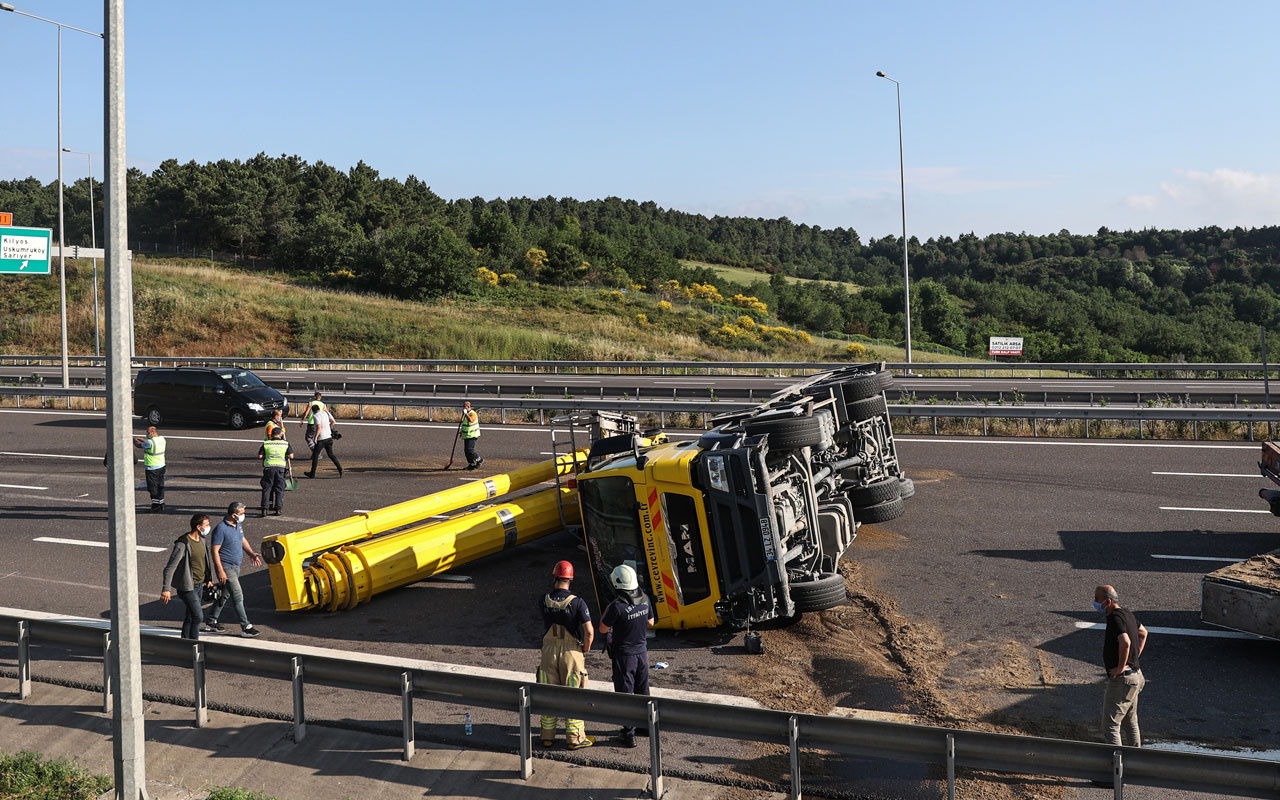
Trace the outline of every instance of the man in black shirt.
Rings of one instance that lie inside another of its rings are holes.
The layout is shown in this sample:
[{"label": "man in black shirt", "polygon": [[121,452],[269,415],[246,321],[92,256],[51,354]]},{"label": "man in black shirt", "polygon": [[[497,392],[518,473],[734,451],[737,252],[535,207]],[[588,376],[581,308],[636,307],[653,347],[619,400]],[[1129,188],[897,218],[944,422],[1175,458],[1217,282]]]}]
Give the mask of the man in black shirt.
[{"label": "man in black shirt", "polygon": [[[585,689],[588,680],[584,655],[590,651],[594,635],[589,609],[583,599],[571,593],[569,588],[574,575],[572,563],[560,560],[553,569],[554,589],[542,597],[539,606],[544,628],[540,665],[537,675],[538,682]],[[566,739],[570,750],[592,746],[594,739],[585,735],[585,725],[582,719],[565,719]],[[558,722],[556,717],[542,716],[541,721],[541,737],[543,746],[549,747],[554,744]]]},{"label": "man in black shirt", "polygon": [[[607,637],[607,649],[612,661],[612,674],[615,692],[649,696],[649,682],[646,635],[648,629],[654,625],[655,618],[648,597],[639,589],[637,573],[631,566],[623,564],[613,570],[611,580],[616,592],[615,600],[603,611],[599,631]],[[619,736],[620,743],[626,747],[636,747],[635,726],[623,726]]]},{"label": "man in black shirt", "polygon": [[1139,623],[1132,611],[1120,606],[1117,592],[1111,585],[1096,586],[1093,606],[1106,614],[1106,630],[1104,639],[1103,660],[1107,675],[1102,718],[1103,739],[1110,744],[1141,747],[1141,740],[1137,712],[1139,695],[1146,683],[1138,662],[1148,636],[1146,628]]}]

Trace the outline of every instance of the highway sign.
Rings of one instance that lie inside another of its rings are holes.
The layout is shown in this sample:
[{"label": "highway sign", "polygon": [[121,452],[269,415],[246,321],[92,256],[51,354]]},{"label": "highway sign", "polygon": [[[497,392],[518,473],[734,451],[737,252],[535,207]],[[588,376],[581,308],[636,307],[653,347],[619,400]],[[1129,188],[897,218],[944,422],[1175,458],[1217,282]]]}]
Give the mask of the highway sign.
[{"label": "highway sign", "polygon": [[993,356],[1005,355],[1008,356],[1021,356],[1023,352],[1023,337],[1003,337],[991,336],[989,339],[989,354]]},{"label": "highway sign", "polygon": [[45,275],[50,274],[51,229],[35,228],[3,227],[0,231],[0,273],[35,274]]}]

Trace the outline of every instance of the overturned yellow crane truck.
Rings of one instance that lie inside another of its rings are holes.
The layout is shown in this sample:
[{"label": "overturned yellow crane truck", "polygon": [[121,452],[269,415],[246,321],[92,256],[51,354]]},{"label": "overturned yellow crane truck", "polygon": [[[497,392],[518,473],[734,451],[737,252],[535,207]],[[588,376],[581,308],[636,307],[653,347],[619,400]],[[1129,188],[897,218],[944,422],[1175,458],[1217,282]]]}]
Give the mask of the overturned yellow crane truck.
[{"label": "overturned yellow crane truck", "polygon": [[[413,582],[563,528],[581,524],[598,600],[612,598],[608,575],[619,564],[633,565],[663,628],[738,627],[829,608],[846,600],[845,586],[835,567],[861,525],[899,517],[915,488],[899,466],[883,391],[893,380],[880,364],[862,364],[809,376],[751,410],[716,417],[714,428],[696,438],[671,441],[659,430],[641,431],[634,418],[600,412],[568,417],[570,451],[547,462],[306,531],[266,538],[263,545],[278,610],[351,608],[377,593]],[[421,522],[554,479],[556,486],[436,522]],[[577,448],[577,427],[590,424],[590,448]]]}]

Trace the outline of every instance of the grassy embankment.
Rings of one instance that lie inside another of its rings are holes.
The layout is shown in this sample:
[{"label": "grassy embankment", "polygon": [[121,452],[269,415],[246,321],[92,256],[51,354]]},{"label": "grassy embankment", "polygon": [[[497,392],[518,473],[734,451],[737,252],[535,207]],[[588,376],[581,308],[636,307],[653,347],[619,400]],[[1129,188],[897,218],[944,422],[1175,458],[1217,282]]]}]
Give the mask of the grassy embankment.
[{"label": "grassy embankment", "polygon": [[[529,284],[478,298],[421,303],[302,285],[282,274],[244,272],[202,262],[138,262],[135,266],[136,347],[141,354],[244,357],[261,356],[601,360],[845,360],[844,343],[823,339],[759,349],[714,347],[701,340],[699,332],[723,323],[696,306],[678,303],[666,311],[647,293],[628,293],[621,298],[599,289],[556,289]],[[60,349],[56,276],[0,281],[0,305],[10,312],[0,318],[0,353],[55,353]],[[68,262],[69,348],[74,355],[93,352],[91,267],[87,262]],[[865,355],[866,360],[895,360],[903,357],[900,348],[874,346]],[[945,360],[923,352],[918,360]]]},{"label": "grassy embankment", "polygon": [[[111,778],[94,774],[64,759],[48,759],[36,753],[25,751],[14,755],[0,754],[0,800],[94,800],[113,786]],[[242,789],[227,787],[214,787],[206,800],[275,800],[262,794]]]},{"label": "grassy embankment", "polygon": [[[691,260],[681,260],[682,264],[689,267],[704,268],[712,270],[723,279],[743,285],[747,285],[759,281],[767,282],[772,278],[770,274],[751,269]],[[784,275],[784,279],[792,283],[816,283],[835,286],[841,286],[852,292],[858,292],[861,287],[857,284],[849,282],[801,278]]]}]

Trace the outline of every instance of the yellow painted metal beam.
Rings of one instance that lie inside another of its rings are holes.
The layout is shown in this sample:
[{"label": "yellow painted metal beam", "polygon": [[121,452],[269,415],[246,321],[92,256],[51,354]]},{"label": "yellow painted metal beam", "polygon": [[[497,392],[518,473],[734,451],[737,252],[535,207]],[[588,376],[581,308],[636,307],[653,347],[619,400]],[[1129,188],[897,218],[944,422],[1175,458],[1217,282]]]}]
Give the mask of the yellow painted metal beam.
[{"label": "yellow painted metal beam", "polygon": [[304,564],[318,554],[357,541],[370,539],[382,533],[517,491],[573,472],[575,460],[580,464],[586,459],[586,449],[506,473],[463,484],[443,491],[301,531],[264,537],[263,550],[267,557],[276,609],[284,611],[313,607],[314,603],[307,595],[308,586],[304,579]]},{"label": "yellow painted metal beam", "polygon": [[321,555],[305,569],[305,596],[308,606],[332,611],[351,608],[368,601],[376,594],[409,584],[562,529],[562,509],[565,522],[578,523],[579,514],[575,490],[553,488],[443,521],[413,527],[394,534],[347,545]]}]

